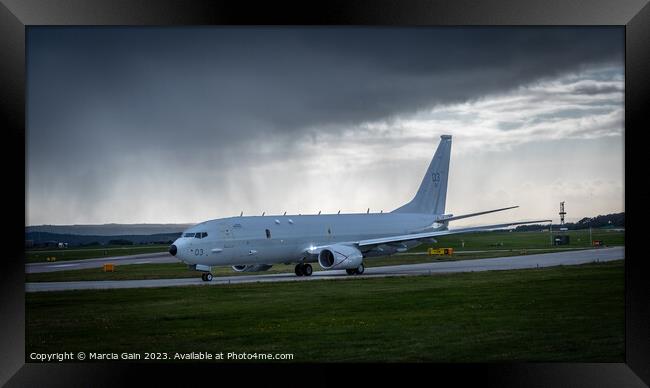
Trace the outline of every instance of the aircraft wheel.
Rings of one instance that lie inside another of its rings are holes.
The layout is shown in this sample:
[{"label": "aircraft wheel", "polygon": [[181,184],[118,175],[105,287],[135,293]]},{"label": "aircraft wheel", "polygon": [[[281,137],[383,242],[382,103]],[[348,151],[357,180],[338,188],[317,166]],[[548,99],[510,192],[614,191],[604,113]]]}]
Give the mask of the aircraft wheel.
[{"label": "aircraft wheel", "polygon": [[354,269],[346,269],[346,273],[349,275],[354,275],[356,272],[356,270]]},{"label": "aircraft wheel", "polygon": [[297,264],[295,267],[295,272],[296,276],[303,276],[302,265],[303,264]]},{"label": "aircraft wheel", "polygon": [[202,280],[205,281],[206,281],[206,275],[207,274],[203,273],[201,275]]},{"label": "aircraft wheel", "polygon": [[212,281],[213,279],[213,275],[211,273],[207,273],[205,276],[205,280],[208,281]]},{"label": "aircraft wheel", "polygon": [[355,274],[359,275],[363,274],[365,270],[365,266],[363,264],[359,264],[361,265],[355,269]]},{"label": "aircraft wheel", "polygon": [[312,266],[309,264],[304,264],[302,270],[302,271],[305,276],[311,276],[313,272]]}]

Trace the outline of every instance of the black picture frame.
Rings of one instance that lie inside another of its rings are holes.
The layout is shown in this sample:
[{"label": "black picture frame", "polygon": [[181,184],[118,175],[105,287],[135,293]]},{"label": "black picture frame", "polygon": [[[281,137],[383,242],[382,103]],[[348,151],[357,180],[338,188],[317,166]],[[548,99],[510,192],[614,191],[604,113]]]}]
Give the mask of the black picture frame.
[{"label": "black picture frame", "polygon": [[[257,380],[265,384],[300,385],[330,385],[376,379],[383,382],[406,383],[416,374],[434,383],[444,381],[503,386],[642,386],[650,383],[650,315],[648,271],[639,245],[649,196],[643,185],[645,145],[641,138],[648,125],[650,50],[650,9],[647,0],[629,1],[498,0],[480,1],[418,1],[398,2],[387,0],[336,1],[289,3],[261,2],[254,4],[233,1],[107,0],[1,0],[0,9],[0,88],[3,124],[2,159],[4,168],[5,218],[4,251],[0,276],[0,383],[9,386],[114,386],[134,382],[143,377],[149,384],[166,382],[179,377],[188,382],[222,382],[225,376],[245,384]],[[281,364],[276,365],[206,364],[45,364],[25,363],[24,231],[25,211],[19,204],[25,201],[25,36],[26,26],[45,25],[209,25],[213,24],[282,25],[341,25],[621,25],[626,29],[625,92],[625,160],[626,248],[625,273],[626,308],[625,363],[596,364],[590,363],[527,363],[386,365],[354,364]]]}]

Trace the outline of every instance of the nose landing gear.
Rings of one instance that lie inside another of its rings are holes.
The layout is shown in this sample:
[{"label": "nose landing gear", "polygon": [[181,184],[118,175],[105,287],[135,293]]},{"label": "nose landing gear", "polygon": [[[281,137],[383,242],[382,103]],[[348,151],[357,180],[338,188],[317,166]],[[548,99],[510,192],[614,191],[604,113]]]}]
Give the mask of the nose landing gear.
[{"label": "nose landing gear", "polygon": [[309,264],[300,263],[295,266],[295,274],[298,276],[311,276],[313,272],[313,267]]},{"label": "nose landing gear", "polygon": [[202,274],[202,280],[205,281],[212,281],[213,279],[213,275],[209,272]]}]

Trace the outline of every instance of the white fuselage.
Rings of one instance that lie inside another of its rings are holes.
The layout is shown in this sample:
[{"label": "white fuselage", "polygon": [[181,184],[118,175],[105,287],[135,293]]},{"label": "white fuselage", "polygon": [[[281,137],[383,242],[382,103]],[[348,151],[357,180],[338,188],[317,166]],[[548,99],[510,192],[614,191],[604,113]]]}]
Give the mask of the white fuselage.
[{"label": "white fuselage", "polygon": [[452,137],[448,135],[441,135],[441,140],[418,189],[412,200],[389,213],[306,215],[278,215],[222,218],[201,223],[190,228],[170,246],[169,253],[203,273],[202,279],[209,282],[213,276],[209,271],[212,266],[232,266],[235,271],[255,272],[268,270],[271,265],[281,263],[296,263],[295,272],[297,276],[311,276],[313,267],[308,262],[317,262],[325,270],[345,269],[349,275],[364,274],[363,260],[368,257],[384,256],[405,251],[426,241],[431,242],[438,236],[501,228],[525,223],[544,222],[551,220],[518,222],[452,230],[446,228],[451,221],[515,208],[510,207],[454,216],[445,212]]},{"label": "white fuselage", "polygon": [[[371,213],[367,214],[288,215],[274,216],[231,217],[203,222],[188,229],[173,244],[177,248],[176,258],[188,264],[197,264],[211,266],[233,266],[238,265],[291,263],[316,261],[316,257],[308,255],[310,247],[357,241],[367,239],[445,229],[447,223],[434,223],[437,215],[429,214],[385,213]],[[415,241],[404,244],[396,244],[377,247],[364,252],[364,256],[384,256],[420,245]],[[194,237],[198,233],[201,238]]]}]

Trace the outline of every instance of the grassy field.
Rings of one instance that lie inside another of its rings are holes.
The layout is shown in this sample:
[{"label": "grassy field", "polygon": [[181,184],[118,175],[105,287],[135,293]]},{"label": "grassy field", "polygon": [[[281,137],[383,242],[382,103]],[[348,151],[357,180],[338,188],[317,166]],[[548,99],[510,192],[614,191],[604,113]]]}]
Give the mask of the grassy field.
[{"label": "grassy field", "polygon": [[[507,249],[520,249],[551,248],[551,237],[549,232],[519,232],[495,231],[493,232],[473,233],[443,236],[436,238],[438,243],[432,246],[441,247],[451,247],[455,249],[472,250]],[[604,244],[611,246],[618,245],[624,245],[624,232],[610,229],[592,229],[592,240],[602,240]],[[567,248],[587,248],[591,246],[589,236],[589,229],[579,230],[561,232],[561,234],[565,234],[570,236],[570,244],[561,246]],[[427,250],[430,245],[423,245],[413,249],[412,252],[422,252]],[[554,235],[559,234],[555,230]]]},{"label": "grassy field", "polygon": [[623,362],[624,342],[624,324],[623,261],[529,270],[499,271],[445,275],[308,282],[89,291],[26,293],[27,352],[93,351],[98,352],[184,352],[199,351],[295,353],[295,361],[565,361]]},{"label": "grassy field", "polygon": [[294,361],[441,361],[464,362],[497,361],[553,361],[624,362],[624,273],[622,260],[607,263],[513,271],[496,271],[447,275],[217,286],[173,287],[168,288],[26,293],[26,352],[170,352],[237,352],[294,353]]},{"label": "grassy field", "polygon": [[169,249],[169,245],[129,245],[125,246],[113,246],[80,248],[40,249],[32,249],[25,252],[27,262],[45,262],[47,257],[55,257],[57,261],[76,260],[94,258],[101,258],[115,256],[123,256],[150,253],[165,252]]}]

